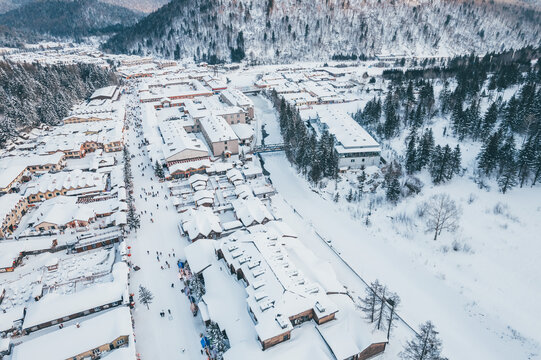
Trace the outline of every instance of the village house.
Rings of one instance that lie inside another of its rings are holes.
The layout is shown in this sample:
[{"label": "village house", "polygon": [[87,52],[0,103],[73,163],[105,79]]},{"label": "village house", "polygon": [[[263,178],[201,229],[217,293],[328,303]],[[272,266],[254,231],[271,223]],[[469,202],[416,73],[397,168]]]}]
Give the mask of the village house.
[{"label": "village house", "polygon": [[30,359],[53,360],[63,359],[78,360],[90,360],[99,359],[105,356],[112,356],[118,352],[126,352],[124,359],[136,359],[131,315],[128,307],[120,307],[98,315],[90,319],[55,330],[23,342],[13,348],[12,360],[25,360]]},{"label": "village house", "polygon": [[96,89],[90,97],[90,100],[113,100],[117,98],[119,94],[118,88],[116,85],[112,85],[107,87]]},{"label": "village house", "polygon": [[65,155],[61,152],[56,152],[50,155],[28,155],[10,156],[0,159],[0,193],[7,193],[14,187],[24,179],[28,180],[30,178],[25,175],[29,175],[32,173],[55,171],[61,170],[65,165]]},{"label": "village house", "polygon": [[68,294],[51,293],[47,294],[40,300],[31,304],[27,308],[26,315],[22,326],[24,335],[39,330],[45,328],[108,309],[124,304],[127,304],[129,300],[128,287],[128,275],[129,269],[125,262],[120,262],[113,265],[112,274],[113,280],[109,282],[95,284],[74,293]]},{"label": "village house", "polygon": [[237,219],[241,221],[244,226],[247,227],[259,224],[264,224],[274,219],[274,218],[267,208],[261,201],[258,197],[249,196],[244,199],[237,199],[232,201],[232,203],[235,213]]},{"label": "village house", "polygon": [[220,221],[217,215],[213,213],[211,209],[205,208],[199,208],[197,209],[190,209],[182,214],[181,227],[183,235],[184,234],[193,242],[202,239],[215,239],[219,238],[223,230],[220,224]]},{"label": "village house", "polygon": [[0,219],[1,223],[0,232],[0,237],[4,237],[13,232],[17,227],[21,219],[27,211],[28,207],[28,203],[27,199],[19,194],[6,194],[0,197]]},{"label": "village house", "polygon": [[246,113],[246,117],[251,120],[254,119],[254,105],[252,100],[250,99],[243,93],[239,90],[235,89],[226,89],[228,90],[223,90],[220,94],[221,99],[227,103],[232,106],[237,106],[243,109]]},{"label": "village house", "polygon": [[203,134],[207,142],[211,148],[214,156],[223,156],[228,157],[233,154],[238,154],[239,150],[239,143],[238,138],[233,130],[223,117],[219,116],[208,116],[199,120],[200,122]]},{"label": "village house", "polygon": [[66,195],[70,190],[80,190],[80,195],[94,193],[100,193],[106,191],[107,175],[102,173],[84,172],[81,170],[74,170],[70,172],[49,173],[44,174],[28,183],[24,195],[28,200],[29,204],[31,204],[62,195]]}]

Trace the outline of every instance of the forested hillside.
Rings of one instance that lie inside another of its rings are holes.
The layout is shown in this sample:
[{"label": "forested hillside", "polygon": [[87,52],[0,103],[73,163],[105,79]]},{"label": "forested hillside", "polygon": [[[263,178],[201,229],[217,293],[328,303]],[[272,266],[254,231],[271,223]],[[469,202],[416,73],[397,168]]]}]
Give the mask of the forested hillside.
[{"label": "forested hillside", "polygon": [[47,36],[42,34],[38,34],[22,30],[13,29],[5,26],[0,25],[0,47],[21,47],[25,44],[32,43],[36,43],[43,40],[47,40],[50,38]]},{"label": "forested hillside", "polygon": [[46,1],[32,2],[0,15],[0,24],[19,29],[58,36],[65,36],[74,37],[105,34],[117,31],[127,26],[132,25],[142,16],[128,9],[93,0],[77,0],[73,1],[51,0]]},{"label": "forested hillside", "polygon": [[17,134],[19,129],[29,126],[35,126],[41,123],[55,124],[66,116],[74,103],[88,97],[95,89],[117,82],[116,77],[112,71],[90,64],[44,66],[37,64],[17,64],[4,61],[0,61],[0,146],[11,136]]},{"label": "forested hillside", "polygon": [[[383,73],[387,89],[385,96],[374,97],[353,117],[385,144],[396,144],[395,139],[403,140],[405,147],[403,161],[395,167],[387,184],[391,183],[393,176],[398,177],[404,173],[410,176],[427,169],[434,184],[444,183],[465,172],[482,188],[489,186],[490,181],[495,179],[500,192],[505,193],[516,186],[536,185],[541,179],[541,68],[539,63],[530,61],[539,57],[540,50],[524,49],[518,52],[499,55],[491,54],[481,58],[475,56],[455,57],[444,66],[410,70],[388,70]],[[474,162],[462,164],[462,152],[460,146],[464,144],[480,144]]]},{"label": "forested hillside", "polygon": [[540,44],[541,17],[539,11],[532,8],[494,2],[468,2],[444,0],[397,1],[357,0],[263,0],[241,1],[206,0],[174,0],[135,25],[115,35],[103,46],[107,51],[140,54],[151,54],[175,59],[189,57],[210,62],[246,59],[267,62],[280,62],[293,60],[326,59],[333,57],[355,58],[381,54],[450,55],[474,52],[481,53]]}]

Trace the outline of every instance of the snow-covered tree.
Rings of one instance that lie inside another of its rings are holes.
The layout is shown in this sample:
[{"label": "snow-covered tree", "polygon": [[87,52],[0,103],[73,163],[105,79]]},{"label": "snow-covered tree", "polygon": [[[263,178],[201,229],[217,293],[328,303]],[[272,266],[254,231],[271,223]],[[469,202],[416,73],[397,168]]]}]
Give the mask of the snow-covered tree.
[{"label": "snow-covered tree", "polygon": [[460,215],[460,211],[455,203],[448,194],[436,194],[430,198],[426,205],[427,231],[434,231],[434,240],[437,240],[438,235],[440,235],[443,230],[454,231],[458,226]]},{"label": "snow-covered tree", "polygon": [[441,356],[442,346],[442,342],[438,337],[438,333],[435,329],[434,325],[429,321],[421,325],[419,333],[416,334],[413,340],[408,341],[404,349],[400,354],[400,357],[405,360],[445,360],[447,359]]},{"label": "snow-covered tree", "polygon": [[154,297],[150,291],[146,288],[144,286],[140,285],[139,288],[139,301],[143,304],[147,306],[147,309],[149,309],[149,306],[152,302]]}]

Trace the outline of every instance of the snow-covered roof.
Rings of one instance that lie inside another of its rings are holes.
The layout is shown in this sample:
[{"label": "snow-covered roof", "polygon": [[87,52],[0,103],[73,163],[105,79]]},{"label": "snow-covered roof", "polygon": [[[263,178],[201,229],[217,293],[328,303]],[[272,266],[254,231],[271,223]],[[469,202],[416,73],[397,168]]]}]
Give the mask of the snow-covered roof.
[{"label": "snow-covered roof", "polygon": [[0,312],[0,332],[8,330],[12,328],[14,322],[18,320],[22,320],[24,316],[24,306],[15,306],[9,309],[5,312]]},{"label": "snow-covered roof", "polygon": [[[78,327],[74,324],[65,327],[48,333],[24,342],[13,348],[12,360],[21,360],[36,359],[49,360],[68,359],[85,352],[112,342],[121,336],[130,336],[129,342],[133,342],[133,334],[131,316],[130,311],[128,307],[122,306],[100,314],[92,318],[80,322]],[[113,353],[121,349],[114,349]]]},{"label": "snow-covered roof", "polygon": [[[237,231],[228,237],[219,241],[218,246],[224,256],[225,261],[236,269],[241,269],[249,284],[246,288],[248,295],[247,302],[250,309],[258,320],[255,329],[260,339],[265,340],[292,330],[292,325],[289,318],[308,310],[314,311],[319,318],[338,312],[338,307],[329,298],[321,286],[307,278],[296,265],[296,258],[291,258],[284,239],[271,232],[262,231],[251,233]],[[287,241],[295,241],[294,238]]]},{"label": "snow-covered roof", "polygon": [[[77,197],[59,196],[48,200],[47,200],[40,204],[38,209],[33,212],[28,223],[36,226],[41,223],[48,223],[63,226],[73,221],[89,221],[96,216],[96,213],[93,205],[100,202],[93,202],[82,204],[77,204]],[[112,203],[107,201],[102,203],[107,204]],[[109,212],[106,209],[105,212]]]},{"label": "snow-covered roof", "polygon": [[164,122],[159,125],[159,129],[163,143],[162,147],[165,159],[169,161],[173,156],[178,155],[183,152],[187,152],[185,156],[176,160],[181,160],[208,155],[208,151],[203,142],[192,134],[188,134],[184,128],[184,122],[180,120],[173,120]]},{"label": "snow-covered roof", "polygon": [[101,190],[105,190],[106,180],[106,175],[102,173],[88,172],[84,172],[78,169],[70,172],[47,173],[37,178],[33,178],[26,189],[25,196],[36,194],[40,192],[52,191],[66,189],[77,189],[95,187]]},{"label": "snow-covered roof", "polygon": [[315,110],[308,112],[300,111],[306,117],[311,118],[315,116],[320,124],[336,137],[337,144],[336,148],[338,152],[380,151],[379,144],[370,134],[351,117],[348,113],[343,110],[326,106],[318,106]]},{"label": "snow-covered roof", "polygon": [[235,140],[239,140],[232,128],[223,117],[219,116],[211,115],[202,118],[199,120],[202,127],[207,135],[209,141],[213,143],[218,142],[228,141]]},{"label": "snow-covered roof", "polygon": [[182,216],[182,227],[192,241],[199,236],[208,237],[213,232],[218,233],[222,233],[222,228],[220,225],[220,221],[217,215],[213,213],[210,209],[202,207],[195,209],[188,209]]},{"label": "snow-covered roof", "polygon": [[128,266],[123,262],[119,262],[114,265],[112,271],[113,281],[109,282],[96,284],[74,293],[65,295],[57,293],[50,293],[46,295],[39,301],[35,302],[28,306],[27,311],[23,325],[24,329],[31,328],[34,326],[100,306],[122,300],[128,300],[122,298],[126,295],[127,287]]},{"label": "snow-covered roof", "polygon": [[91,94],[90,99],[94,99],[100,97],[112,98],[114,95],[117,88],[117,86],[112,85],[114,86],[111,86],[100,88],[94,91],[92,95]]},{"label": "snow-covered roof", "polygon": [[176,163],[169,166],[169,172],[172,174],[179,171],[184,172],[190,170],[196,170],[202,168],[208,168],[212,165],[211,164],[210,160],[206,159],[202,160],[199,160],[186,162]]},{"label": "snow-covered roof", "polygon": [[259,198],[253,197],[248,197],[245,199],[237,199],[232,201],[232,204],[235,211],[237,217],[245,226],[249,226],[254,223],[260,224],[266,220],[268,221],[275,219],[266,207]]},{"label": "snow-covered roof", "polygon": [[242,123],[238,123],[236,124],[232,124],[231,126],[233,130],[239,139],[243,140],[250,139],[252,138],[254,134],[254,130],[252,126],[252,125]]},{"label": "snow-covered roof", "polygon": [[199,273],[211,265],[215,257],[214,253],[216,240],[202,239],[189,245],[184,249],[186,258],[190,266],[191,271],[195,273]]},{"label": "snow-covered roof", "polygon": [[236,89],[226,89],[221,92],[222,97],[231,105],[237,105],[235,106],[245,107],[254,106],[253,101],[246,96],[245,94],[240,91]]}]

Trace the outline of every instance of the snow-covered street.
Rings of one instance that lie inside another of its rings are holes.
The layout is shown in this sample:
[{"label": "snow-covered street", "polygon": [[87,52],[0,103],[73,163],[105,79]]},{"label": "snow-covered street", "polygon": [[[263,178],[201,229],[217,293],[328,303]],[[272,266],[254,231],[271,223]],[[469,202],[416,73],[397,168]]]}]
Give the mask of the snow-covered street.
[{"label": "snow-covered street", "polygon": [[[138,213],[142,212],[140,229],[128,236],[127,243],[131,248],[131,261],[134,266],[139,266],[141,270],[132,272],[130,290],[135,295],[136,305],[134,310],[136,347],[141,359],[204,359],[200,352],[199,337],[204,328],[200,320],[192,315],[188,298],[180,291],[183,287],[178,275],[177,260],[182,257],[186,239],[182,239],[177,228],[179,217],[170,200],[163,197],[167,192],[162,183],[158,182],[154,174],[152,165],[145,151],[137,146],[143,138],[137,134],[136,126],[130,126],[129,135],[129,151],[136,156],[131,161],[134,178],[134,196]],[[137,301],[139,284],[150,290],[154,297],[149,310],[142,304]],[[160,311],[165,311],[165,317],[160,316]],[[170,309],[171,315],[167,314]]]}]

